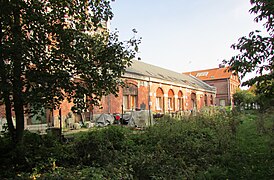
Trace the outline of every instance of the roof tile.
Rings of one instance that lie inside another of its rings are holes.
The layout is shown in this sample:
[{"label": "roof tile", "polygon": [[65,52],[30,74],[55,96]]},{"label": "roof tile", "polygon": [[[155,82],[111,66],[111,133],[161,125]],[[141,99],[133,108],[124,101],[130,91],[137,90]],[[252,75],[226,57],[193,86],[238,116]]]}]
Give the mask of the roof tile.
[{"label": "roof tile", "polygon": [[191,75],[196,77],[200,79],[201,80],[208,80],[223,79],[227,79],[231,77],[232,73],[233,72],[229,71],[229,67],[226,67],[222,68],[218,68],[202,70],[189,72],[183,73],[186,74]]}]

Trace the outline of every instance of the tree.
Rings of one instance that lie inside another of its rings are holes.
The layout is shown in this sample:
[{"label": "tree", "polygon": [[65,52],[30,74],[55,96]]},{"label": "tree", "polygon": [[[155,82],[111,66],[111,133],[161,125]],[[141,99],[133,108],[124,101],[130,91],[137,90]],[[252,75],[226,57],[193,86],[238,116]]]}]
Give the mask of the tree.
[{"label": "tree", "polygon": [[[23,135],[24,125],[24,114],[27,107],[31,105],[31,109],[38,110],[42,107],[49,108],[57,108],[65,98],[75,103],[74,110],[85,108],[86,103],[83,98],[89,95],[90,103],[96,104],[101,97],[111,93],[116,94],[121,83],[120,78],[125,71],[126,67],[130,65],[131,61],[138,49],[139,40],[134,38],[126,42],[119,42],[117,32],[111,33],[104,29],[104,24],[113,17],[109,0],[44,0],[2,0],[0,4],[1,9],[1,33],[0,88],[3,100],[5,104],[8,128],[19,143]],[[14,109],[16,121],[16,129],[11,122],[11,110]]]},{"label": "tree", "polygon": [[237,107],[241,109],[241,108],[245,108],[246,105],[254,105],[252,104],[256,103],[256,98],[255,93],[254,95],[251,91],[247,90],[238,90],[237,92],[233,94],[233,99],[234,103]]},{"label": "tree", "polygon": [[253,6],[250,10],[251,13],[258,14],[254,21],[258,22],[263,21],[268,35],[264,37],[261,32],[257,30],[253,32],[250,32],[248,37],[241,37],[237,44],[233,44],[232,48],[239,51],[239,54],[231,58],[231,60],[224,63],[228,63],[231,67],[231,70],[241,73],[241,79],[247,74],[255,71],[259,75],[244,82],[243,81],[243,85],[250,85],[248,86],[256,85],[256,94],[263,94],[270,99],[273,99],[274,95],[274,0],[252,0],[250,1]]}]

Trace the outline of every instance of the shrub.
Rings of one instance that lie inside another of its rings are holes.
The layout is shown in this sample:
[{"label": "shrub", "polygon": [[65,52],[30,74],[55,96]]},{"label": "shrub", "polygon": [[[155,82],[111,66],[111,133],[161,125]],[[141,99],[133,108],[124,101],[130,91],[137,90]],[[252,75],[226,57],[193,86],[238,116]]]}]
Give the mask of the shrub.
[{"label": "shrub", "polygon": [[78,156],[81,164],[82,163],[85,165],[106,165],[110,163],[118,163],[114,161],[119,159],[118,157],[124,154],[128,148],[129,143],[131,142],[128,136],[131,131],[129,129],[118,126],[110,126],[110,127],[94,131],[88,132],[78,139],[74,146],[74,150]]},{"label": "shrub", "polygon": [[[56,162],[60,163],[67,162],[69,158],[64,158],[68,153],[68,149],[64,144],[63,146],[55,136],[45,135],[42,136],[37,134],[26,131],[24,135],[22,143],[15,146],[11,140],[6,138],[0,138],[2,142],[6,142],[4,148],[1,148],[1,152],[2,152],[0,156],[1,160],[0,169],[0,177],[3,176],[3,177],[18,174],[16,173],[21,171],[29,173],[35,173],[33,172],[39,173],[46,172],[51,169],[52,163]],[[7,168],[9,169],[8,174],[5,172]]]},{"label": "shrub", "polygon": [[23,143],[15,148],[7,137],[0,137],[0,143],[6,146],[0,146],[1,157],[0,168],[0,179],[19,177],[23,179],[33,178],[42,179],[235,179],[239,178],[270,179],[274,176],[272,169],[274,168],[273,155],[273,136],[271,127],[273,123],[273,119],[271,115],[265,116],[267,133],[259,134],[256,127],[256,120],[260,114],[252,112],[241,113],[229,110],[219,109],[213,109],[214,113],[200,114],[196,116],[185,117],[180,120],[169,117],[160,118],[155,125],[147,128],[143,131],[138,131],[119,126],[111,126],[104,128],[100,128],[78,134],[75,139],[67,144],[60,143],[59,139],[49,136],[41,136],[29,133],[25,134]]},{"label": "shrub", "polygon": [[[216,163],[219,157],[225,152],[226,148],[219,145],[229,144],[227,139],[218,137],[218,133],[220,133],[216,127],[217,123],[212,120],[214,119],[205,119],[202,117],[195,117],[196,121],[192,121],[192,119],[181,121],[171,119],[159,121],[159,123],[148,129],[136,139],[136,144],[139,148],[132,161],[134,171],[136,176],[141,179],[158,178],[190,178],[194,178],[198,172],[205,171]],[[226,131],[227,128],[221,131]]]}]

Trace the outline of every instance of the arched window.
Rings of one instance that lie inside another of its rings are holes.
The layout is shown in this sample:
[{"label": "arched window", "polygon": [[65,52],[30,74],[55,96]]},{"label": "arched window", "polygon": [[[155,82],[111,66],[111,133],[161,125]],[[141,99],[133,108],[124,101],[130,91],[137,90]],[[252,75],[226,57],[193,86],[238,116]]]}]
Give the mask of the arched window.
[{"label": "arched window", "polygon": [[175,110],[175,104],[174,93],[172,89],[171,88],[168,92],[168,110],[170,111]]},{"label": "arched window", "polygon": [[127,84],[129,85],[125,85],[127,86],[123,88],[123,107],[128,110],[131,109],[135,109],[137,106],[138,88],[136,85],[132,84]]},{"label": "arched window", "polygon": [[210,105],[213,105],[213,96],[211,94],[210,99]]},{"label": "arched window", "polygon": [[208,101],[207,94],[205,94],[204,97],[204,106],[208,106],[208,102],[206,101]]},{"label": "arched window", "polygon": [[197,108],[197,104],[196,93],[191,93],[191,108],[192,110],[196,110]]},{"label": "arched window", "polygon": [[155,109],[158,111],[162,111],[164,108],[164,94],[163,90],[159,87],[156,91],[156,96]]},{"label": "arched window", "polygon": [[184,104],[183,99],[183,95],[182,91],[179,91],[178,94],[178,109],[179,111],[183,110],[183,102]]}]

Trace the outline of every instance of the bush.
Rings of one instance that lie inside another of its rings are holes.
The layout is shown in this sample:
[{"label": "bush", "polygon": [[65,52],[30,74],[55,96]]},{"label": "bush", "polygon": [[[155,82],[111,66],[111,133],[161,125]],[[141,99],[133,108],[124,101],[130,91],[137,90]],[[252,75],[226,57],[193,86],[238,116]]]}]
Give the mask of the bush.
[{"label": "bush", "polygon": [[127,152],[128,146],[131,141],[129,138],[129,134],[132,132],[129,129],[118,126],[110,126],[110,127],[94,131],[91,131],[87,133],[84,133],[82,137],[78,138],[73,147],[79,159],[80,163],[87,165],[98,165],[102,166],[111,163],[120,163],[114,161],[119,160],[119,156],[121,156]]},{"label": "bush", "polygon": [[256,126],[257,118],[261,115],[253,111],[241,113],[229,110],[219,109],[213,109],[214,113],[210,113],[200,114],[196,116],[185,117],[181,120],[166,117],[159,119],[155,125],[147,128],[143,131],[138,131],[119,126],[111,126],[104,128],[99,128],[92,131],[84,132],[78,134],[75,139],[67,144],[60,143],[59,140],[51,136],[41,136],[29,133],[25,134],[23,143],[15,148],[7,137],[0,137],[0,143],[5,146],[0,146],[1,157],[0,168],[0,178],[19,178],[26,179],[30,178],[45,179],[235,179],[239,178],[270,179],[274,176],[272,169],[274,168],[273,155],[273,136],[271,127],[274,122],[270,113],[265,119],[267,132],[264,134],[258,133]]},{"label": "bush", "polygon": [[[220,146],[225,144],[228,145],[230,140],[223,137],[218,136],[219,131],[217,131],[215,119],[205,119],[201,116],[192,119],[188,119],[181,121],[170,119],[166,121],[163,120],[156,125],[148,129],[142,134],[139,137],[136,141],[136,145],[139,146],[138,152],[132,162],[134,171],[136,176],[141,179],[160,178],[169,178],[173,179],[182,178],[195,178],[198,172],[203,172],[214,165],[221,155],[225,152],[226,148]],[[229,130],[229,128],[221,130],[225,133],[230,133],[223,131]],[[196,118],[196,122],[192,120]]]},{"label": "bush", "polygon": [[[42,173],[51,170],[52,164],[56,162],[61,163],[68,162],[69,158],[64,158],[69,154],[68,149],[64,144],[63,146],[55,136],[45,135],[42,136],[34,133],[30,133],[29,131],[25,131],[22,143],[15,145],[9,138],[5,137],[0,138],[0,142],[5,142],[5,146],[1,149],[0,159],[1,157],[0,172],[0,178],[8,176],[13,175],[15,176],[18,172],[37,173]],[[5,171],[8,167],[9,171]]]}]

